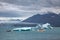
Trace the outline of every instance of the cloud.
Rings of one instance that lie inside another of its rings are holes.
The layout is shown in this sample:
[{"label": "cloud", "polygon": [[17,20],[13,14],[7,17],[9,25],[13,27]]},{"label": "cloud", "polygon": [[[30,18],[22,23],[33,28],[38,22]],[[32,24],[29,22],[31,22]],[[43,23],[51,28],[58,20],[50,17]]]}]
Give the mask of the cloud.
[{"label": "cloud", "polygon": [[47,7],[56,6],[60,6],[60,0],[0,0],[0,1],[5,2],[12,4],[20,5],[25,6],[29,6],[34,5]]},{"label": "cloud", "polygon": [[43,0],[45,1],[41,0],[22,0],[24,1],[20,0],[12,0],[14,1],[10,0],[0,0],[1,1],[0,4],[0,18],[1,16],[4,17],[28,17],[34,15],[38,13],[43,14],[49,11],[59,14],[60,12],[60,6],[59,2],[60,2],[59,0]]},{"label": "cloud", "polygon": [[42,9],[43,11],[46,10],[44,11],[51,10],[53,9],[55,11],[59,11],[60,8],[58,7],[40,7],[42,8],[37,7],[37,8],[33,6],[21,6],[12,4],[0,2],[0,10],[1,8],[0,12],[1,11],[5,10],[3,11],[9,10],[10,12],[10,10],[23,12],[41,12]]}]

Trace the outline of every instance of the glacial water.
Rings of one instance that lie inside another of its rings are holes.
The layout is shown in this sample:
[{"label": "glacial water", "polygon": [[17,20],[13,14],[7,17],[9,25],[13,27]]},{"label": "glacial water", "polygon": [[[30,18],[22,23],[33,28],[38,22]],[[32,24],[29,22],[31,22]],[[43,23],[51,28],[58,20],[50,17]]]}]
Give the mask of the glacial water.
[{"label": "glacial water", "polygon": [[52,30],[47,30],[44,32],[31,31],[21,31],[23,32],[19,31],[7,32],[6,31],[11,29],[15,27],[5,26],[0,26],[0,40],[60,40],[60,27],[54,27],[54,29]]}]

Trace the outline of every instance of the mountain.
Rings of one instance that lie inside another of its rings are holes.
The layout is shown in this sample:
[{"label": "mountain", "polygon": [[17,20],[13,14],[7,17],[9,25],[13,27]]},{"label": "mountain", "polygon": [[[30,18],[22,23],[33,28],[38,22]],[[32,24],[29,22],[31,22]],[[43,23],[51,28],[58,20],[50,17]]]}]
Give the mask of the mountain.
[{"label": "mountain", "polygon": [[46,13],[48,14],[42,14],[44,15],[37,14],[31,17],[30,17],[27,19],[22,22],[24,22],[37,23],[49,23],[53,26],[56,27],[60,27],[60,15],[50,12]]},{"label": "mountain", "polygon": [[11,19],[8,21],[22,21],[19,19]]},{"label": "mountain", "polygon": [[0,20],[0,23],[20,23],[22,21],[19,19],[11,19],[7,20]]}]

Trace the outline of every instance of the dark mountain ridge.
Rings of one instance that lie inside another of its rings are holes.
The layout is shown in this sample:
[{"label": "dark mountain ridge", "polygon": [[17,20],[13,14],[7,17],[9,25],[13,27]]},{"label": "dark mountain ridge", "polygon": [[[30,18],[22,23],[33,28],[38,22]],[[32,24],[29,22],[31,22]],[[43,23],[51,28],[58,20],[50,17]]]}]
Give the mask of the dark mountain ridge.
[{"label": "dark mountain ridge", "polygon": [[31,17],[30,17],[27,19],[22,22],[24,22],[37,23],[44,23],[42,24],[46,23],[50,23],[52,26],[56,27],[60,27],[60,15],[50,12],[46,13],[48,14],[42,14],[44,15],[37,14]]}]

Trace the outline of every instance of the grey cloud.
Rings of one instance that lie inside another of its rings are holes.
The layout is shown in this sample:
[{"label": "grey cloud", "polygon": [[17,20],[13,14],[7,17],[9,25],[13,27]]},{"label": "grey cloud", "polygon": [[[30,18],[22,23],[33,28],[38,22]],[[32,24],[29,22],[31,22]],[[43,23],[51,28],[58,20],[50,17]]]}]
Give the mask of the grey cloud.
[{"label": "grey cloud", "polygon": [[[33,14],[33,13],[24,12],[20,12],[12,11],[3,11],[1,12],[0,10],[0,17],[28,17],[34,15]],[[32,14],[33,15],[31,15],[31,14]]]},{"label": "grey cloud", "polygon": [[13,11],[5,11],[1,12],[0,10],[0,17],[21,17],[23,15],[19,15],[17,12]]},{"label": "grey cloud", "polygon": [[[25,9],[34,10],[38,10],[42,7],[57,7],[55,6],[60,7],[60,0],[0,0],[2,2],[4,2],[17,5],[20,6],[25,6],[21,9]],[[27,7],[26,8],[26,6],[27,6]],[[28,7],[29,7],[29,8],[28,9]]]},{"label": "grey cloud", "polygon": [[33,5],[40,6],[48,7],[53,6],[60,6],[60,0],[0,0],[1,1],[13,4],[25,6],[29,6]]},{"label": "grey cloud", "polygon": [[[47,10],[48,11],[49,10],[49,11],[52,10],[53,12],[56,12],[56,9],[54,9],[55,7],[60,7],[60,0],[0,0],[0,2],[2,2],[2,3],[7,3],[7,5],[3,5],[4,8],[3,10],[9,9],[9,11],[8,12],[5,12],[3,11],[3,12],[0,12],[0,18],[2,15],[3,17],[27,17],[27,16],[30,16],[40,12],[42,11],[43,12]],[[59,11],[60,12],[59,10],[60,10],[59,8],[57,11]],[[0,8],[2,5],[0,4]],[[13,10],[12,12],[11,10]],[[10,10],[10,9],[12,9]],[[45,8],[46,7],[46,8]],[[10,9],[9,8],[10,8]],[[51,8],[51,9],[50,8]],[[16,10],[17,10],[17,11]],[[53,11],[54,10],[54,11]],[[16,11],[16,12],[15,11]]]}]

